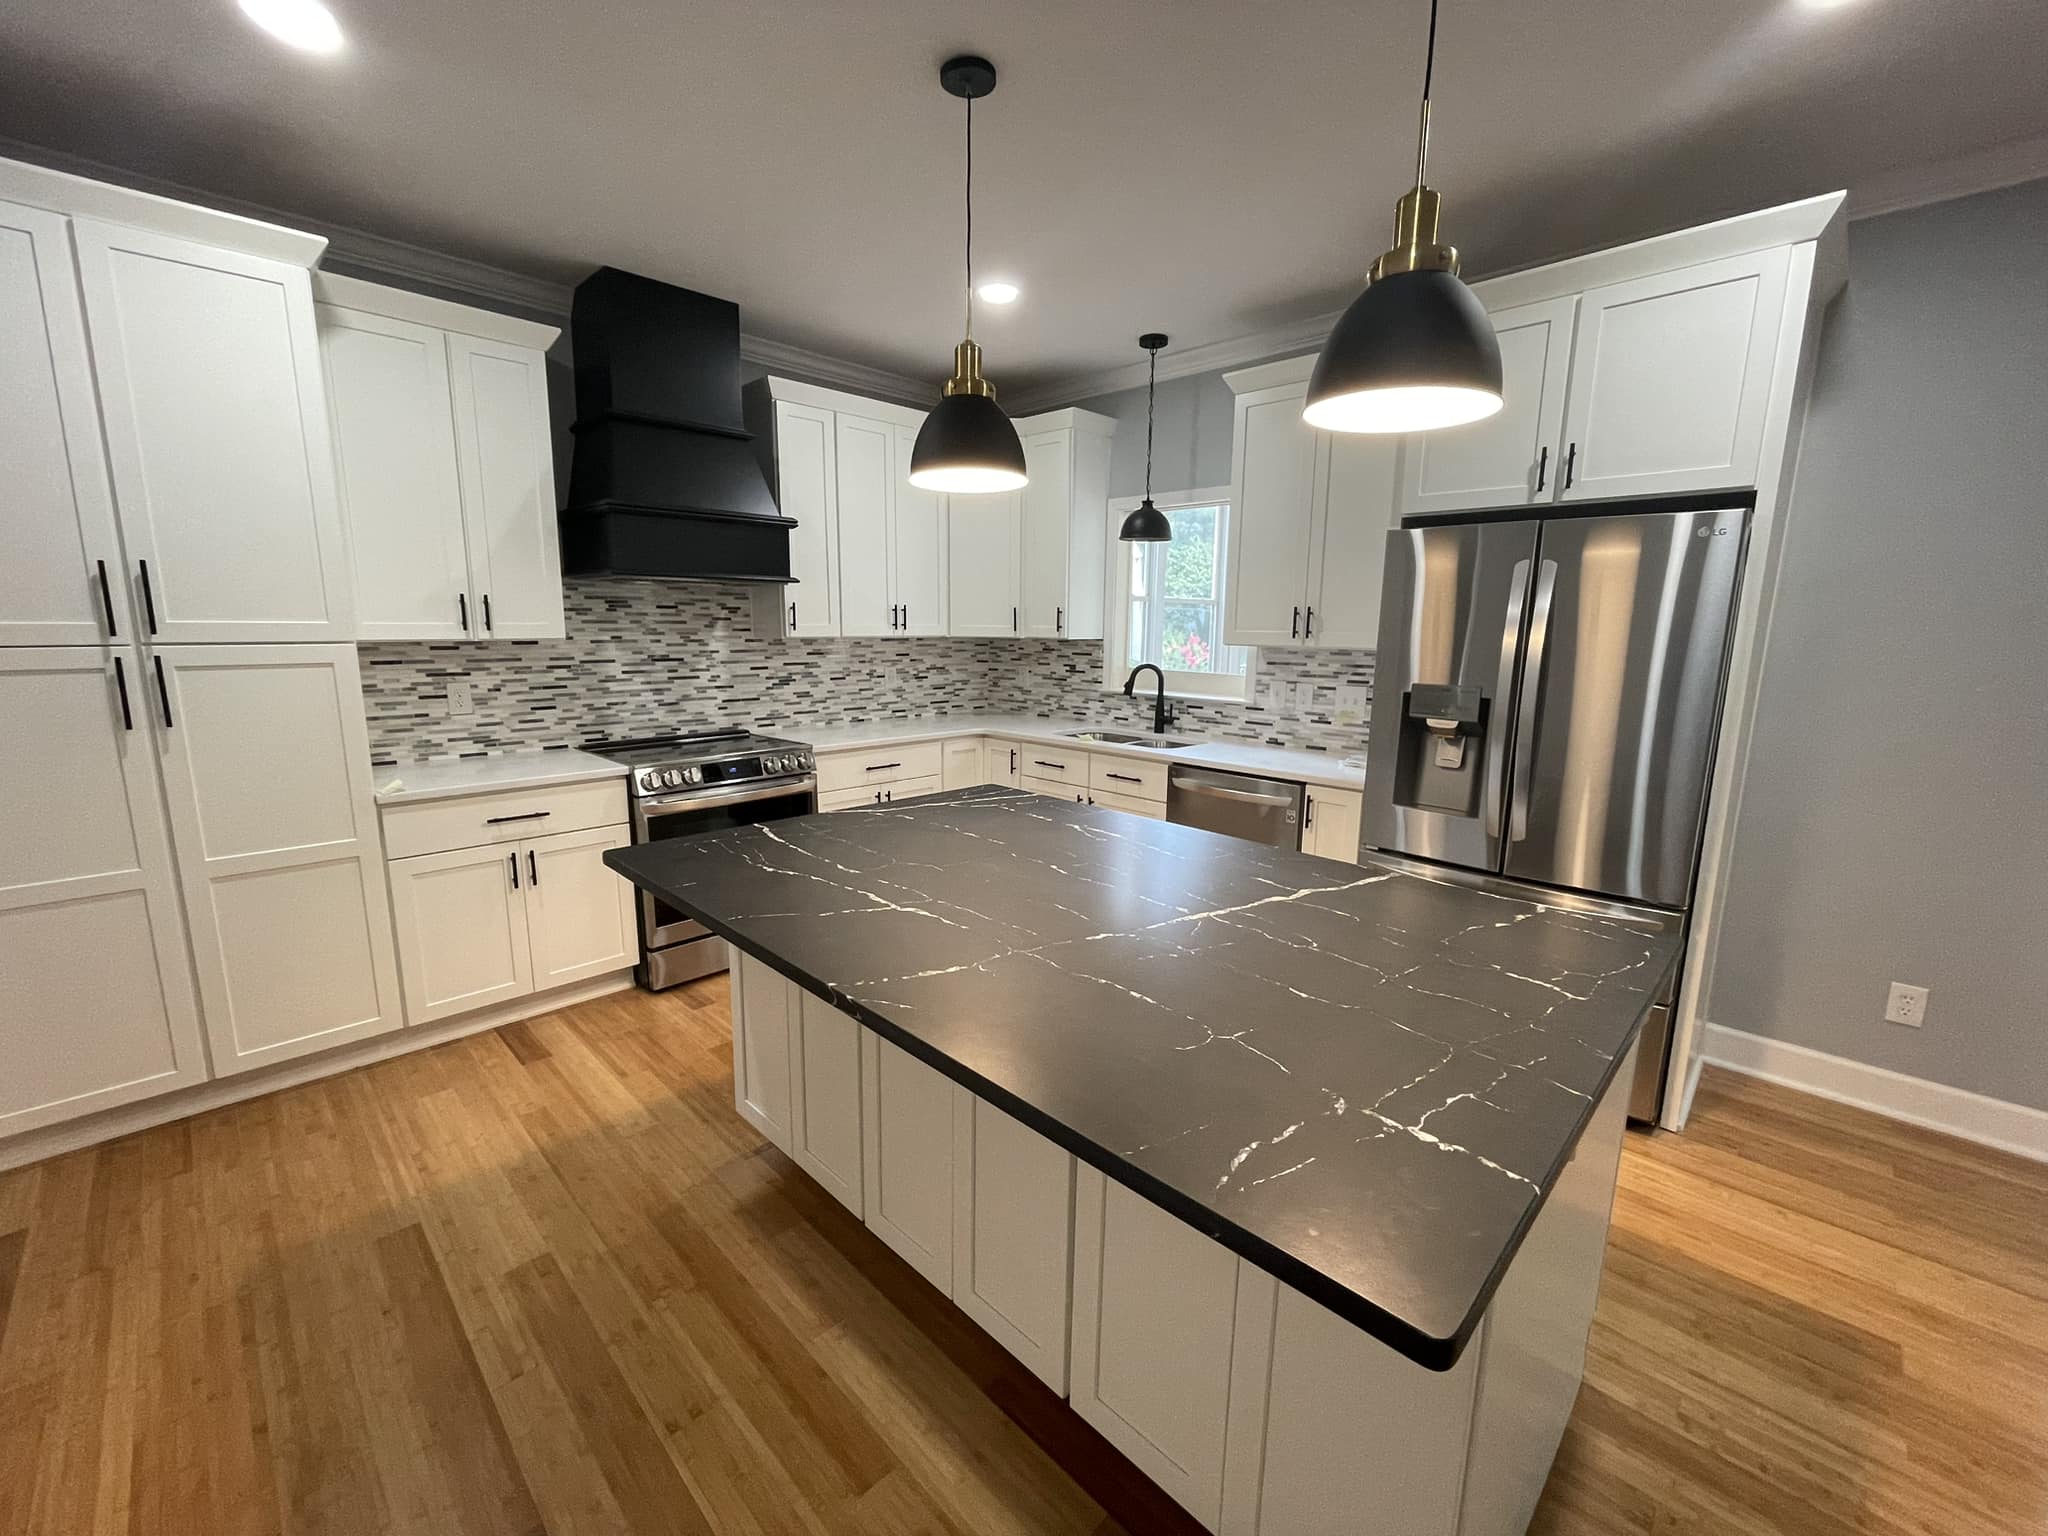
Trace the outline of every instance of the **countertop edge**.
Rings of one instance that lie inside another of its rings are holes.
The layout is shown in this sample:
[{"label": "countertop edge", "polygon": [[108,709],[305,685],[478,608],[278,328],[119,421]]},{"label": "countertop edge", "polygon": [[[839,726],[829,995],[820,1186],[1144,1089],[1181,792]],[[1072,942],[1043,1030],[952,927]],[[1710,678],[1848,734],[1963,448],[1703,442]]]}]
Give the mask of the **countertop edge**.
[{"label": "countertop edge", "polygon": [[[565,759],[556,766],[536,761],[530,774],[522,773],[495,779],[488,777],[466,783],[452,778],[471,760],[456,760],[406,765],[374,766],[371,770],[373,781],[430,769],[436,777],[449,774],[452,782],[431,782],[425,787],[404,786],[393,790],[375,789],[372,796],[379,809],[384,807],[616,779],[625,780],[628,772],[625,766],[572,749],[544,750],[545,756]],[[505,765],[512,753],[473,759],[480,769],[487,764]]]},{"label": "countertop edge", "polygon": [[[1428,1333],[1155,1178],[858,1002],[739,934],[719,917],[666,889],[661,898],[704,924],[713,934],[820,998],[1082,1160],[1418,1365],[1440,1373],[1457,1365],[1505,1276],[1637,1040],[1650,1008],[1650,995],[1555,1160],[1539,1182],[1539,1190],[1457,1327],[1444,1337]],[[607,850],[604,862],[617,871],[634,849]]]}]

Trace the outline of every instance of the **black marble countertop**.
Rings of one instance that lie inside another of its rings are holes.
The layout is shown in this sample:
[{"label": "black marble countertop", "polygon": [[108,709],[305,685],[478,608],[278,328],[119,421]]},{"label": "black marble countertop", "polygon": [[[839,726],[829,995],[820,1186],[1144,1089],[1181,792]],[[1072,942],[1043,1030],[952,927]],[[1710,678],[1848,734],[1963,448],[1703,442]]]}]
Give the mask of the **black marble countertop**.
[{"label": "black marble countertop", "polygon": [[1623,1057],[1678,948],[1675,940],[1622,921],[1479,891],[1382,865],[1350,866],[1054,798],[988,788],[611,850],[611,866],[1103,1171],[1425,1366],[1450,1368]]}]

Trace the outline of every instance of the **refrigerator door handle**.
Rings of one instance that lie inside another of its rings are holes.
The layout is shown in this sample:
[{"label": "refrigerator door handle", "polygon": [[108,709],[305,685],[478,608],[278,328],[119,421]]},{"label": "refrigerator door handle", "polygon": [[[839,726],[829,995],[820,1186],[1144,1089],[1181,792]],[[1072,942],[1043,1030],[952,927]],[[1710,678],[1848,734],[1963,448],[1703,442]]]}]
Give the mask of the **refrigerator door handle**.
[{"label": "refrigerator door handle", "polygon": [[1508,725],[1505,714],[1511,699],[1531,560],[1524,558],[1514,563],[1510,583],[1510,594],[1504,617],[1493,716],[1489,723],[1488,759],[1485,782],[1487,833],[1491,839],[1501,835]]},{"label": "refrigerator door handle", "polygon": [[1544,559],[1539,564],[1516,731],[1509,833],[1509,842],[1523,841],[1528,834],[1529,781],[1533,771],[1534,737],[1542,687],[1548,624],[1552,609],[1558,566],[1555,560]]}]

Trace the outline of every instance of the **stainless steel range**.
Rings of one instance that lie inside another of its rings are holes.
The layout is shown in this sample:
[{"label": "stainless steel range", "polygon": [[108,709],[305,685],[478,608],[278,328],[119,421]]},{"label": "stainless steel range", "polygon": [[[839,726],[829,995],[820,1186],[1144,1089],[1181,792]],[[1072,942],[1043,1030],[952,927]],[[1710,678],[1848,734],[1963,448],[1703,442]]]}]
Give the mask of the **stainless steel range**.
[{"label": "stainless steel range", "polygon": [[[816,810],[816,782],[811,748],[799,742],[732,729],[692,734],[677,734],[589,743],[585,749],[627,765],[634,842],[650,842],[808,814]],[[641,961],[636,975],[643,988],[656,991],[727,968],[725,945],[701,925],[642,890],[639,894]]]}]

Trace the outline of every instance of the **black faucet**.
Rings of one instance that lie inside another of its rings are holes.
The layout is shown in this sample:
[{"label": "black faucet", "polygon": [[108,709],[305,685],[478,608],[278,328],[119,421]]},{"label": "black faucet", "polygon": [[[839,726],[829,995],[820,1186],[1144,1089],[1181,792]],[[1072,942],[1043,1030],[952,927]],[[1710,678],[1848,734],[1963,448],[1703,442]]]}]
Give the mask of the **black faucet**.
[{"label": "black faucet", "polygon": [[1164,734],[1174,720],[1167,703],[1163,670],[1155,664],[1143,663],[1133,668],[1123,688],[1124,695],[1135,698],[1134,687],[1138,674],[1145,671],[1153,672],[1158,682],[1154,705],[1153,734]]}]

